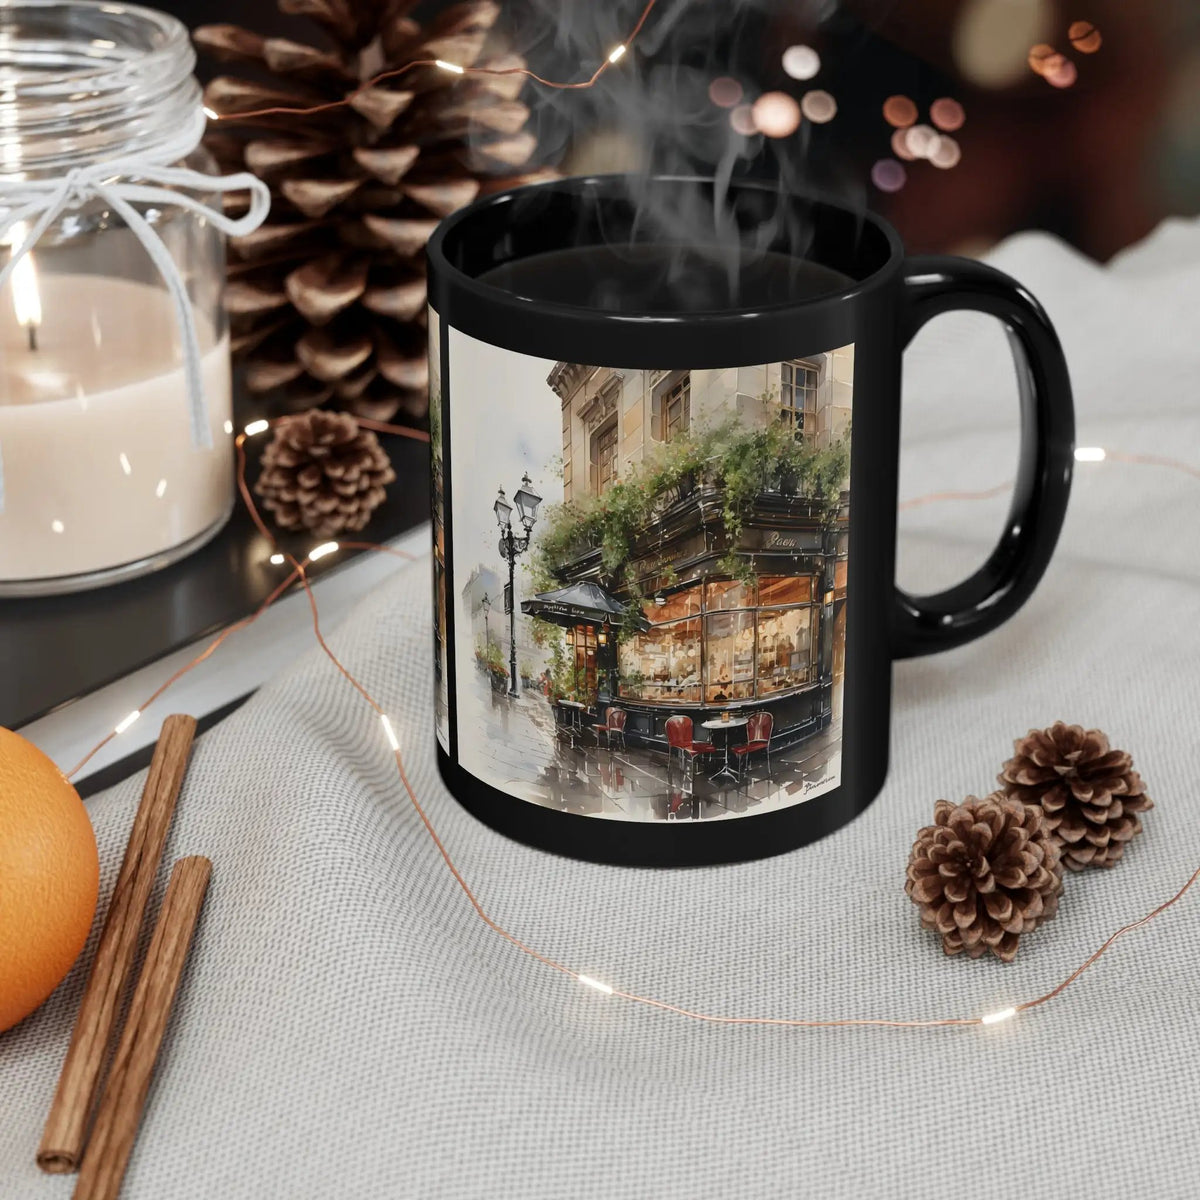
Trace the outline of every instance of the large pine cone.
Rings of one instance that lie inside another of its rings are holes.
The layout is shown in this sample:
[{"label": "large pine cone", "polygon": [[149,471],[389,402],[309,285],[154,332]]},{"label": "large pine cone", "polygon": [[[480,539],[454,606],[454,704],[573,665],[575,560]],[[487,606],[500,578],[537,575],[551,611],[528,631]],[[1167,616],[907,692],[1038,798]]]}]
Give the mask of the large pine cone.
[{"label": "large pine cone", "polygon": [[1042,810],[993,794],[981,800],[970,796],[957,806],[940,799],[935,806],[935,824],[921,829],[913,846],[907,870],[906,892],[920,908],[922,925],[940,933],[945,954],[977,958],[989,952],[1008,963],[1017,953],[1019,938],[1055,916],[1062,887],[1062,871],[1058,849],[1045,826]]},{"label": "large pine cone", "polygon": [[282,419],[275,428],[273,440],[262,453],[261,472],[254,489],[281,529],[290,531],[302,529],[323,538],[365,528],[373,511],[386,499],[385,487],[396,478],[389,459],[373,432],[360,429],[353,415],[315,411]]},{"label": "large pine cone", "polygon": [[1045,814],[1046,826],[1060,846],[1065,866],[1077,871],[1090,866],[1111,868],[1122,858],[1125,844],[1143,828],[1137,814],[1154,807],[1128,753],[1111,749],[1106,734],[1059,722],[1044,730],[1034,730],[1014,742],[1014,756],[1006,762],[998,779],[1005,794],[1028,804],[1040,806]]},{"label": "large pine cone", "polygon": [[239,121],[237,114],[272,106],[305,107],[344,99],[370,78],[414,60],[441,59],[465,66],[520,67],[523,60],[496,47],[490,32],[500,10],[495,0],[470,0],[447,9],[424,27],[408,15],[417,0],[277,0],[282,12],[312,18],[323,30],[323,49],[280,38],[267,38],[233,25],[201,26],[193,34],[199,47],[219,59],[251,68],[252,77],[217,77],[205,90],[205,103],[224,118],[207,143],[226,170],[251,170],[271,187],[274,202],[267,224],[232,244],[227,305],[231,316],[234,354],[245,364],[248,389],[267,398],[267,411],[294,412],[328,403],[374,419],[390,420],[400,409],[417,418],[427,411],[424,245],[439,220],[484,193],[547,175],[528,165],[537,140],[526,128],[528,109],[519,99],[523,76],[459,76],[434,67],[421,67],[362,91],[346,105],[307,115],[280,114]]}]

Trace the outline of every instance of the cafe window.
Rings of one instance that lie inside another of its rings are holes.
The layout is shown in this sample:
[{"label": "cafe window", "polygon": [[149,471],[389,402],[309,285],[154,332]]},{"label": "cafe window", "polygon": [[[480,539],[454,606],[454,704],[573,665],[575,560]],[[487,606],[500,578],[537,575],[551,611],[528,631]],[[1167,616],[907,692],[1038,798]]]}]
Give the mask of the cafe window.
[{"label": "cafe window", "polygon": [[759,605],[765,607],[811,603],[813,596],[813,580],[811,576],[781,577],[764,576],[759,579]]},{"label": "cafe window", "polygon": [[622,644],[619,650],[620,695],[627,697],[659,702],[699,702],[701,698],[701,618],[672,621],[653,626],[651,630],[637,635]]},{"label": "cafe window", "polygon": [[700,618],[703,595],[702,584],[668,594],[659,594],[644,601],[642,611],[651,628],[628,639],[619,648],[620,695],[627,697],[665,703],[698,703],[702,698],[702,626]]},{"label": "cafe window", "polygon": [[650,628],[623,641],[618,651],[621,696],[657,703],[696,703],[719,704],[775,694],[807,685],[816,678],[815,656],[819,621],[813,601],[821,596],[814,576],[763,576],[755,580],[713,580],[645,599],[641,610]]},{"label": "cafe window", "polygon": [[659,440],[669,442],[686,434],[690,427],[690,373],[685,375],[661,396],[659,411]]},{"label": "cafe window", "polygon": [[573,654],[573,684],[577,697],[581,699],[594,695],[597,685],[597,631],[595,626],[581,624],[573,627],[567,635]]},{"label": "cafe window", "polygon": [[721,580],[707,583],[706,596],[706,611],[711,612],[752,607],[754,603],[754,582],[747,583],[737,580]]},{"label": "cafe window", "polygon": [[780,420],[799,436],[805,432],[807,419],[810,432],[816,409],[817,391],[820,379],[820,370],[817,364],[808,361],[801,360],[781,363]]},{"label": "cafe window", "polygon": [[716,703],[753,697],[754,692],[754,656],[755,634],[754,609],[713,613],[705,617],[706,703]]},{"label": "cafe window", "polygon": [[618,432],[617,421],[615,417],[591,436],[591,469],[593,494],[600,495],[614,482],[617,476],[617,454]]},{"label": "cafe window", "polygon": [[758,695],[763,696],[801,686],[812,679],[812,608],[792,608],[779,610],[759,610],[757,630],[758,660],[757,667]]},{"label": "cafe window", "polygon": [[643,613],[647,621],[654,625],[700,614],[703,592],[702,585],[696,585],[668,595],[661,594],[644,602]]}]

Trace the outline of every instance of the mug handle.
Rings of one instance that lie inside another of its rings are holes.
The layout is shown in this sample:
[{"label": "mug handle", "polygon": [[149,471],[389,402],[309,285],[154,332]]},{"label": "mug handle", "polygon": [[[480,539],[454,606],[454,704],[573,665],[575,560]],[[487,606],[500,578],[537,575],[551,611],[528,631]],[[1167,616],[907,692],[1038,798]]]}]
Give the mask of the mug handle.
[{"label": "mug handle", "polygon": [[1035,298],[1014,279],[984,264],[952,256],[911,257],[904,266],[904,310],[902,336],[906,347],[929,320],[948,311],[967,310],[993,315],[1004,324],[1013,353],[1019,384],[1021,435],[1020,457],[1010,510],[1000,540],[983,566],[964,582],[935,595],[915,597],[896,587],[891,641],[894,658],[906,658],[951,649],[993,630],[1014,614],[1032,593],[1048,565],[1063,524],[1069,496],[1074,459],[1074,412],[1070,377],[1060,342],[1045,312]]}]

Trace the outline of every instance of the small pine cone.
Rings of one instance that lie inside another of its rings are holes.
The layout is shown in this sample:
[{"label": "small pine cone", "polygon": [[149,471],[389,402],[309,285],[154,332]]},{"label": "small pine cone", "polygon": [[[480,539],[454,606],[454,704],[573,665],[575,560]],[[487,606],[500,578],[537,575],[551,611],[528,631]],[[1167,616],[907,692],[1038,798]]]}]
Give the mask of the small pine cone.
[{"label": "small pine cone", "polygon": [[1046,828],[1042,811],[994,793],[981,800],[970,795],[959,806],[940,799],[935,806],[935,824],[921,829],[913,846],[907,870],[906,892],[920,908],[922,925],[939,933],[946,955],[964,953],[975,959],[988,952],[1008,963],[1017,953],[1019,938],[1055,916],[1062,887],[1062,870],[1058,850]]},{"label": "small pine cone", "polygon": [[316,410],[284,419],[276,425],[273,439],[262,454],[262,470],[254,488],[282,531],[304,530],[320,537],[331,537],[346,531],[363,530],[375,509],[385,500],[385,486],[396,479],[390,460],[373,432],[360,428],[354,416]]},{"label": "small pine cone", "polygon": [[1137,814],[1154,807],[1128,753],[1112,749],[1105,733],[1059,722],[1045,730],[1031,730],[1026,737],[1014,741],[1014,756],[1006,762],[998,779],[1005,794],[1026,804],[1041,806],[1046,818],[1045,823],[1060,848],[1065,866],[1077,871],[1090,866],[1111,868],[1122,858],[1125,844],[1143,828]]}]

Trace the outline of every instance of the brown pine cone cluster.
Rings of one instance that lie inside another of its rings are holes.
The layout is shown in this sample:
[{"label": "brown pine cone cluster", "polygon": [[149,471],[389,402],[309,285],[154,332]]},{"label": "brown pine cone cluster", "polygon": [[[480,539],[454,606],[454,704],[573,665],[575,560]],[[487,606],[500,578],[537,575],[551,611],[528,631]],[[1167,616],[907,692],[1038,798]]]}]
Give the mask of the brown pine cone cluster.
[{"label": "brown pine cone cluster", "polygon": [[1138,814],[1154,807],[1128,753],[1112,749],[1105,733],[1059,722],[1045,730],[1034,730],[1014,742],[1014,756],[1006,762],[998,778],[1005,794],[1026,804],[1039,805],[1045,814],[1045,825],[1060,847],[1065,865],[1076,872],[1090,866],[1112,868],[1123,856],[1125,844],[1143,829]]},{"label": "brown pine cone cluster", "polygon": [[[357,90],[376,75],[415,60],[442,59],[465,67],[520,68],[523,60],[502,48],[492,31],[501,7],[492,0],[471,0],[448,7],[424,26],[411,16],[417,0],[277,0],[283,13],[311,18],[319,28],[321,47],[281,38],[266,38],[235,25],[203,25],[193,35],[201,50],[250,74],[215,78],[205,90],[205,103],[224,118],[207,143],[224,170],[250,170],[271,186],[272,213],[262,228],[232,243],[227,297],[235,354],[245,365],[247,386],[275,412],[296,412],[326,404],[385,421],[401,410],[417,418],[427,411],[424,244],[440,219],[485,193],[548,175],[529,165],[537,140],[526,128],[529,111],[521,101],[522,75],[462,76],[434,67],[418,67],[392,80]],[[303,115],[277,114],[238,120],[238,114],[270,107],[310,107],[349,98],[349,104]]]},{"label": "brown pine cone cluster", "polygon": [[919,907],[923,926],[940,933],[945,954],[977,958],[989,952],[1006,963],[1014,959],[1021,936],[1056,916],[1063,873],[1057,847],[1047,829],[1041,810],[995,794],[982,799],[968,797],[958,806],[941,799],[935,807],[934,825],[921,829],[913,846],[907,870],[906,892]]},{"label": "brown pine cone cluster", "polygon": [[390,460],[373,432],[361,429],[353,415],[315,411],[290,417],[276,424],[273,439],[264,450],[255,491],[283,531],[303,530],[323,538],[364,529],[373,511],[386,499],[385,486],[396,479]]}]

